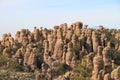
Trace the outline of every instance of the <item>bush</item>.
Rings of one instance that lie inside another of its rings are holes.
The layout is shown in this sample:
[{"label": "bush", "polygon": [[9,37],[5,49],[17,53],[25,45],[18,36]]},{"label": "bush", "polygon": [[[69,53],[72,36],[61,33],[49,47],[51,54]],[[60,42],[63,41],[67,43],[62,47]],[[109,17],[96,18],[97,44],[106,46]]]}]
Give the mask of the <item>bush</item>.
[{"label": "bush", "polygon": [[0,54],[0,67],[2,67],[6,65],[8,60],[7,59],[6,57]]},{"label": "bush", "polygon": [[22,71],[22,67],[16,60],[12,59],[10,59],[9,62],[8,66],[7,66],[9,70],[16,71]]},{"label": "bush", "polygon": [[40,70],[41,66],[42,62],[43,64],[43,51],[44,49],[42,45],[41,44],[37,46],[38,53],[37,54],[37,58],[36,56],[37,60],[37,65]]},{"label": "bush", "polygon": [[120,52],[118,51],[114,51],[116,50],[112,51],[111,50],[112,56],[112,60],[114,60],[114,63],[118,65],[120,65]]},{"label": "bush", "polygon": [[70,70],[72,69],[66,64],[60,64],[58,67],[58,71],[59,69],[58,73],[61,75]]},{"label": "bush", "polygon": [[39,45],[37,46],[38,52],[42,53],[42,52],[44,49],[42,45]]},{"label": "bush", "polygon": [[73,69],[74,72],[79,74],[79,75],[71,77],[71,80],[90,80],[90,79],[92,75],[91,72],[92,74],[92,66],[88,67],[86,67],[86,63],[84,63],[86,62],[82,63],[79,61],[77,61],[77,66],[74,68]]}]

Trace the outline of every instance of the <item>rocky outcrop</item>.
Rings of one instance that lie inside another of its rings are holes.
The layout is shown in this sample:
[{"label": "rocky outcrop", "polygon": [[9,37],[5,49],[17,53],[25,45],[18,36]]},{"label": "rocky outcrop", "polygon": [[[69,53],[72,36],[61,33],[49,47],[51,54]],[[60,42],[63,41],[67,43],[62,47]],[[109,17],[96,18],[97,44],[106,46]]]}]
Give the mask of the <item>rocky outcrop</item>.
[{"label": "rocky outcrop", "polygon": [[[34,31],[33,32],[28,30],[29,29],[23,29],[17,32],[14,39],[10,33],[6,34],[3,34],[2,40],[0,42],[0,55],[2,55],[9,60],[13,59],[14,60],[21,66],[21,71],[30,72],[35,72],[36,78],[36,80],[45,79],[49,80],[58,79],[70,79],[71,77],[76,75],[83,76],[83,75],[80,71],[76,72],[74,72],[74,70],[77,66],[79,61],[82,69],[83,67],[85,71],[82,71],[84,72],[91,67],[92,67],[92,71],[90,70],[85,74],[90,73],[91,75],[91,80],[119,80],[120,78],[119,74],[120,72],[119,68],[120,62],[120,42],[120,32],[119,30],[105,29],[101,24],[98,29],[87,28],[89,27],[88,25],[84,25],[84,27],[82,22],[76,22],[72,24],[71,23],[70,27],[65,23],[62,24],[57,26],[54,26],[54,29],[40,28],[34,27]],[[6,65],[10,63],[6,63],[4,66]],[[84,68],[82,64],[86,65],[84,66]],[[88,77],[86,76],[84,74],[84,77]]]}]

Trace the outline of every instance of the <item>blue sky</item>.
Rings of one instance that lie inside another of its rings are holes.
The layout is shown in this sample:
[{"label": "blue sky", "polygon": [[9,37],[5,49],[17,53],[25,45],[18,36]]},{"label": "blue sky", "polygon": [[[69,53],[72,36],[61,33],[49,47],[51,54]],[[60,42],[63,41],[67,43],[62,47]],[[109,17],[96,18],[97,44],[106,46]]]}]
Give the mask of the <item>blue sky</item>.
[{"label": "blue sky", "polygon": [[53,28],[54,25],[58,25],[62,23],[68,23],[69,25],[73,22],[77,21],[81,21],[85,24],[88,24],[90,27],[102,25],[108,28],[120,28],[120,0],[0,0],[0,36],[4,33],[5,33],[9,32],[13,34],[18,30],[22,29],[23,28],[27,28],[31,30],[33,30],[34,25],[35,26],[40,27]]}]

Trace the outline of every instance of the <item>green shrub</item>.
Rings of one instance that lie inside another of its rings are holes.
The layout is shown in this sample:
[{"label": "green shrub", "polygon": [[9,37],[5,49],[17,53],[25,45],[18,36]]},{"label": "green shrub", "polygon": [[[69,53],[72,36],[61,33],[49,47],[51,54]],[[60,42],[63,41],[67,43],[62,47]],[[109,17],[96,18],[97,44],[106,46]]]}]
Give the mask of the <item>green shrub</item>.
[{"label": "green shrub", "polygon": [[43,64],[43,51],[44,49],[42,45],[41,44],[37,46],[37,52],[38,50],[37,54],[37,58],[36,56],[37,61],[37,65],[40,70],[41,66],[42,62]]},{"label": "green shrub", "polygon": [[9,63],[7,67],[9,70],[14,71],[22,71],[22,66],[16,61],[18,60],[11,59],[10,58]]},{"label": "green shrub", "polygon": [[73,69],[74,72],[79,74],[79,75],[71,77],[71,80],[90,80],[90,78],[92,74],[91,75],[92,71],[92,66],[88,67],[86,67],[86,62],[82,63],[79,61],[77,62],[77,66],[74,68]]},{"label": "green shrub", "polygon": [[118,51],[114,51],[116,50],[110,52],[112,53],[111,57],[112,55],[112,60],[114,60],[114,63],[118,65],[120,65],[120,52]]},{"label": "green shrub", "polygon": [[61,75],[70,70],[72,69],[66,64],[60,64],[58,67],[58,71],[59,69],[58,73]]},{"label": "green shrub", "polygon": [[1,55],[0,56],[0,67],[2,67],[6,65],[8,60],[7,59],[5,56]]},{"label": "green shrub", "polygon": [[38,45],[37,48],[39,53],[41,53],[44,49],[42,45]]}]

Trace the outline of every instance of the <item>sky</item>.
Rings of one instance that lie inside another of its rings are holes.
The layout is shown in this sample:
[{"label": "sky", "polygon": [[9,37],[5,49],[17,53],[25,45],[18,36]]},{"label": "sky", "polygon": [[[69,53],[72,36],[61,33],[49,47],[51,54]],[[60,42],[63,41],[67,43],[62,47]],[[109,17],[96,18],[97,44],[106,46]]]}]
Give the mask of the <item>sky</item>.
[{"label": "sky", "polygon": [[0,0],[0,35],[1,37],[3,33],[10,33],[14,34],[19,30],[24,28],[27,29],[33,30],[34,26],[40,27],[44,27],[49,28],[47,29],[53,28],[54,25],[59,25],[63,23],[68,23],[68,25],[69,25],[77,21],[80,21],[84,23],[82,24],[86,24],[90,25],[87,27],[93,27],[95,28],[99,26],[100,25],[102,25],[107,28],[115,28],[120,29],[120,0]]}]

